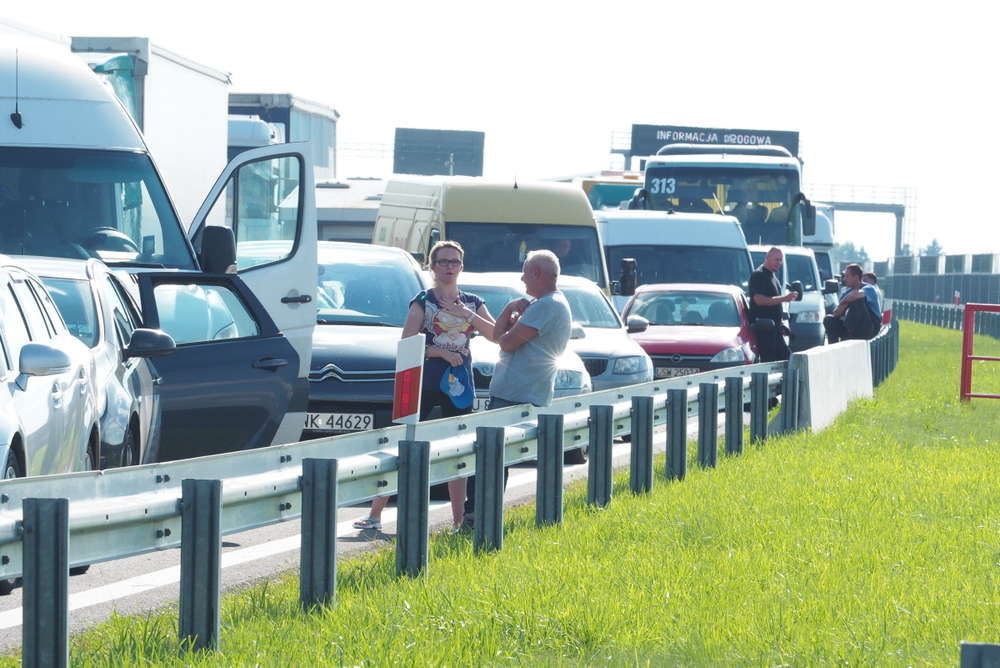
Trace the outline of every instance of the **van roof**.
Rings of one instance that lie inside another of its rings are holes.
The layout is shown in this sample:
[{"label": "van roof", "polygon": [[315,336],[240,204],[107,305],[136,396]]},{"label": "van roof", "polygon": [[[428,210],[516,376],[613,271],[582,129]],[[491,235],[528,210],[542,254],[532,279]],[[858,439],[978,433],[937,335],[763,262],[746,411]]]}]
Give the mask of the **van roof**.
[{"label": "van roof", "polygon": [[659,166],[674,166],[683,165],[688,166],[710,164],[717,166],[742,167],[767,167],[792,170],[800,170],[800,164],[796,158],[771,155],[752,155],[717,152],[715,153],[683,154],[677,155],[658,155],[649,157],[645,166],[646,170]]},{"label": "van roof", "polygon": [[747,244],[741,227],[735,217],[727,215],[639,210],[602,210],[595,213],[602,242],[606,246],[631,245],[711,246],[720,247],[746,248]]},{"label": "van roof", "polygon": [[16,102],[22,118],[22,126],[19,130],[5,112],[0,120],[0,146],[53,147],[132,150],[146,151],[145,146],[136,126],[108,87],[78,57],[51,47],[46,48],[35,40],[6,42],[0,49],[0,107],[13,110]]},{"label": "van roof", "polygon": [[535,223],[557,225],[593,225],[593,212],[586,195],[580,187],[564,183],[533,181],[493,180],[476,177],[445,177],[395,176],[387,183],[383,199],[383,205],[406,205],[421,208],[441,208],[445,222],[462,222]]}]

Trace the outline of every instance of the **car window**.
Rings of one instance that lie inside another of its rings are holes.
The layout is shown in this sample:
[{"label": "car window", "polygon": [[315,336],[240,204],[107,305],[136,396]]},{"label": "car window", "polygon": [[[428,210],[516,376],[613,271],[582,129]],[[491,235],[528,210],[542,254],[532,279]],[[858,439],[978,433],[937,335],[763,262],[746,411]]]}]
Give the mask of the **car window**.
[{"label": "car window", "polygon": [[15,298],[27,323],[30,340],[38,342],[44,342],[49,340],[52,335],[40,305],[28,286],[27,281],[14,279],[10,284]]},{"label": "car window", "polygon": [[818,278],[812,258],[806,255],[786,254],[785,261],[789,281],[801,281],[806,291],[814,291],[818,289]]},{"label": "car window", "polygon": [[0,294],[3,304],[3,324],[8,351],[12,367],[16,368],[19,363],[21,347],[32,341],[20,305],[16,298],[12,282]]},{"label": "car window", "polygon": [[60,312],[70,333],[89,347],[93,347],[97,345],[99,338],[99,328],[96,304],[92,292],[89,281],[83,280],[45,277],[43,281]]},{"label": "car window", "polygon": [[399,262],[373,264],[360,257],[356,261],[333,262],[322,262],[318,265],[317,320],[319,324],[348,324],[402,326],[407,316],[410,301],[421,291],[421,285],[410,264]]},{"label": "car window", "polygon": [[172,336],[176,344],[180,345],[257,336],[260,331],[259,325],[237,295],[226,286],[190,284],[161,284],[154,287],[154,296],[161,329]]},{"label": "car window", "polygon": [[37,280],[29,279],[29,286],[41,306],[44,315],[52,335],[66,334],[67,330],[64,320],[58,308],[45,288]]},{"label": "car window", "polygon": [[464,284],[459,286],[462,291],[474,294],[483,299],[490,313],[495,317],[501,313],[506,304],[513,300],[527,297],[524,293],[513,288],[501,286],[473,285],[466,285]]},{"label": "car window", "polygon": [[584,327],[607,328],[617,329],[622,326],[615,312],[600,293],[583,288],[568,287],[559,289],[565,294],[570,306],[573,320],[577,322]]},{"label": "car window", "polygon": [[128,301],[116,280],[109,275],[106,275],[104,284],[105,292],[111,307],[116,330],[122,347],[127,347],[130,342],[133,330],[140,326],[140,320]]},{"label": "car window", "polygon": [[627,315],[640,315],[654,325],[740,326],[740,321],[736,303],[730,295],[722,293],[692,292],[652,292],[637,294]]}]

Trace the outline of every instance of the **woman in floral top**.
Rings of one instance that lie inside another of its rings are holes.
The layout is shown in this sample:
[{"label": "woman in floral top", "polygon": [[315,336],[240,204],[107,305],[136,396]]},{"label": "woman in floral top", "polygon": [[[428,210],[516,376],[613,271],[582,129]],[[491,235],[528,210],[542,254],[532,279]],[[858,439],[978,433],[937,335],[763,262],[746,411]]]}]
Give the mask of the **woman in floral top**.
[{"label": "woman in floral top", "polygon": [[[421,401],[420,419],[424,421],[436,406],[440,406],[442,418],[471,413],[472,405],[468,401],[469,388],[464,388],[456,379],[464,376],[450,373],[452,368],[465,367],[464,380],[471,384],[473,376],[469,341],[477,332],[492,340],[494,320],[481,297],[458,290],[457,281],[463,267],[464,251],[458,243],[453,241],[440,241],[430,251],[430,264],[435,284],[431,289],[422,291],[412,300],[402,334],[403,339],[422,332],[426,338]],[[448,482],[454,529],[460,527],[463,519],[466,490],[466,478]],[[386,496],[373,499],[369,517],[354,522],[355,527],[361,529],[381,529],[381,512],[388,501]],[[441,389],[443,374],[449,374],[449,393]]]}]

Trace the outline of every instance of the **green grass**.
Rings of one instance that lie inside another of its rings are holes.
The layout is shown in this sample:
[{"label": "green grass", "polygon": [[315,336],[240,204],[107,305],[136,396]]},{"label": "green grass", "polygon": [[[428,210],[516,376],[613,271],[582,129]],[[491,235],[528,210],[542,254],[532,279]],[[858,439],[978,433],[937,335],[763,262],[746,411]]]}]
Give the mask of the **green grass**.
[{"label": "green grass", "polygon": [[[706,472],[691,464],[686,481],[667,484],[659,474],[651,496],[631,497],[626,477],[618,476],[611,508],[596,511],[583,505],[584,487],[577,485],[567,492],[565,524],[543,530],[533,529],[533,507],[510,511],[503,552],[485,556],[472,555],[469,537],[440,535],[433,541],[429,574],[419,579],[395,579],[391,550],[340,564],[337,607],[307,612],[298,610],[295,577],[228,596],[224,602],[220,654],[182,654],[176,639],[176,611],[135,618],[117,618],[73,640],[73,665],[490,665],[837,664],[939,665],[956,663],[959,640],[1000,641],[1000,495],[996,494],[1000,433],[1000,401],[957,402],[960,333],[904,322],[901,364],[872,400],[859,401],[823,434],[776,438]],[[1000,393],[1000,363],[977,367],[976,389]],[[1000,342],[983,340],[976,352],[1000,354]]]}]

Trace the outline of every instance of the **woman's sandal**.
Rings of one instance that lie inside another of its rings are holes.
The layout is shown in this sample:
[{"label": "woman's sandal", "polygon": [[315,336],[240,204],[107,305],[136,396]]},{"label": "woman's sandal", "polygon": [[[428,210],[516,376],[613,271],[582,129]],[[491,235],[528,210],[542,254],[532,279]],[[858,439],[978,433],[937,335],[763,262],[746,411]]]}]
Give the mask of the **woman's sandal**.
[{"label": "woman's sandal", "polygon": [[371,517],[367,517],[353,522],[353,527],[362,530],[379,530],[383,527],[381,521]]}]

